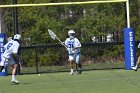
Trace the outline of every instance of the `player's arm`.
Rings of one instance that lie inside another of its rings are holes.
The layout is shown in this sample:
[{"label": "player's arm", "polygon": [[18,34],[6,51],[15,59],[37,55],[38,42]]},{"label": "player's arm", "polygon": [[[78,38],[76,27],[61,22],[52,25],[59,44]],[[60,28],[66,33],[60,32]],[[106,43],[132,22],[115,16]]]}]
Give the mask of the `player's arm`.
[{"label": "player's arm", "polygon": [[68,39],[66,39],[64,43],[68,48]]},{"label": "player's arm", "polygon": [[70,53],[70,48],[68,43],[68,39],[66,39],[64,43],[66,45],[68,53],[69,51]]},{"label": "player's arm", "polygon": [[19,43],[18,45],[14,46],[12,54],[13,59],[17,62],[18,62],[19,58],[19,56],[17,55],[19,47]]},{"label": "player's arm", "polygon": [[6,50],[8,46],[9,43],[6,43],[4,46],[4,50]]},{"label": "player's arm", "polygon": [[8,45],[4,45],[4,50],[6,50],[6,46]]},{"label": "player's arm", "polygon": [[81,48],[81,44],[79,40],[77,39],[76,39],[74,48],[72,49],[74,50],[80,48]]}]

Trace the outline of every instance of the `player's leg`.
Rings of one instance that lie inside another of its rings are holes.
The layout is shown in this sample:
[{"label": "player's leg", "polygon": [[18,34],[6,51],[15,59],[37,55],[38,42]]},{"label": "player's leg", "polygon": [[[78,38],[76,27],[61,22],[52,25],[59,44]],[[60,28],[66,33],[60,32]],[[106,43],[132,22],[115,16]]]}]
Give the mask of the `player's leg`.
[{"label": "player's leg", "polygon": [[2,72],[4,68],[4,66],[0,66],[0,72]]},{"label": "player's leg", "polygon": [[70,68],[71,70],[70,75],[73,75],[74,73],[74,69],[73,71],[74,66],[74,62],[73,58],[74,60],[73,55],[69,55]]},{"label": "player's leg", "polygon": [[20,81],[16,80],[15,75],[16,77],[16,72],[18,64],[17,66],[16,62],[12,59],[10,60],[10,64],[12,67],[12,77],[11,82],[15,84],[18,84],[19,82]]},{"label": "player's leg", "polygon": [[136,65],[137,66],[131,68],[136,71],[137,71],[138,67],[138,66],[140,63],[140,55],[137,60]]},{"label": "player's leg", "polygon": [[76,54],[76,64],[77,64],[79,69],[78,73],[81,74],[82,72],[82,68],[80,60],[80,54]]},{"label": "player's leg", "polygon": [[70,68],[71,70],[70,74],[73,75],[74,73],[74,69],[73,71],[74,65],[72,60],[70,60]]},{"label": "player's leg", "polygon": [[2,57],[0,64],[0,72],[2,72],[3,71],[6,59],[7,58]]}]

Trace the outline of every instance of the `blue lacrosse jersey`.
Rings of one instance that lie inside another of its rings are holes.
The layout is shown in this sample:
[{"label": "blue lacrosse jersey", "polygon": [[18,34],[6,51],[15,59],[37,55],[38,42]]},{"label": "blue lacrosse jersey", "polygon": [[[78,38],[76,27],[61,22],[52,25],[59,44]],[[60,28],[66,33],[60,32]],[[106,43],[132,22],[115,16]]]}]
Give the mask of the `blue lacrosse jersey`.
[{"label": "blue lacrosse jersey", "polygon": [[18,53],[18,51],[20,44],[16,41],[12,40],[10,41],[6,44],[4,46],[5,51],[2,56],[6,58],[10,58],[12,53]]},{"label": "blue lacrosse jersey", "polygon": [[[68,51],[70,55],[71,54],[80,53],[80,49],[81,45],[80,41],[76,38],[72,39],[68,38],[65,40],[65,45],[69,48],[71,49]],[[80,47],[78,48],[73,50],[73,48],[75,48],[76,47]]]}]

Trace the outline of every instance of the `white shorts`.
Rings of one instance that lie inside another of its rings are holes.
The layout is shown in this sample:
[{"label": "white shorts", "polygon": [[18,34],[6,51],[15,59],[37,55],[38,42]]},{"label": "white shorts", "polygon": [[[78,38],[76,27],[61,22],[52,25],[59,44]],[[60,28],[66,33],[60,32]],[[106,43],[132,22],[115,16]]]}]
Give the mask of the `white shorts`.
[{"label": "white shorts", "polygon": [[80,53],[75,53],[77,54],[73,54],[69,55],[69,60],[74,61],[78,64],[80,61]]},{"label": "white shorts", "polygon": [[12,65],[17,63],[11,58],[8,59],[4,57],[1,58],[0,66],[6,66],[8,64]]}]

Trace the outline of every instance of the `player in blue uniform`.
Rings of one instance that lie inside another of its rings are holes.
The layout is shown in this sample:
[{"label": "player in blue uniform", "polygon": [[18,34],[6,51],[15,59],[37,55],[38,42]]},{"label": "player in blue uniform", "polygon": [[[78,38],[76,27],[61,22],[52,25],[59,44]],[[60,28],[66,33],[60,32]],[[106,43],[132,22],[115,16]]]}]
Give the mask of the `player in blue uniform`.
[{"label": "player in blue uniform", "polygon": [[14,40],[10,40],[9,42],[4,45],[4,50],[5,50],[2,56],[0,64],[0,69],[1,67],[0,71],[2,72],[8,63],[12,66],[13,70],[12,68],[12,77],[11,82],[14,83],[18,84],[19,82],[19,81],[15,79],[16,69],[17,69],[17,65],[16,60],[17,62],[16,58],[17,60],[17,55],[20,44],[19,41],[20,43],[21,35],[20,34],[16,34],[15,36],[14,34]]},{"label": "player in blue uniform", "polygon": [[79,69],[78,73],[81,74],[82,70],[81,68],[80,57],[80,52],[81,44],[79,40],[75,37],[75,32],[73,30],[69,30],[68,32],[68,36],[70,36],[65,40],[65,44],[67,47],[68,52],[69,56],[70,67],[71,69],[70,75],[73,75],[74,73],[74,69],[73,71],[74,66],[74,62],[76,62],[77,66],[78,64]]}]

